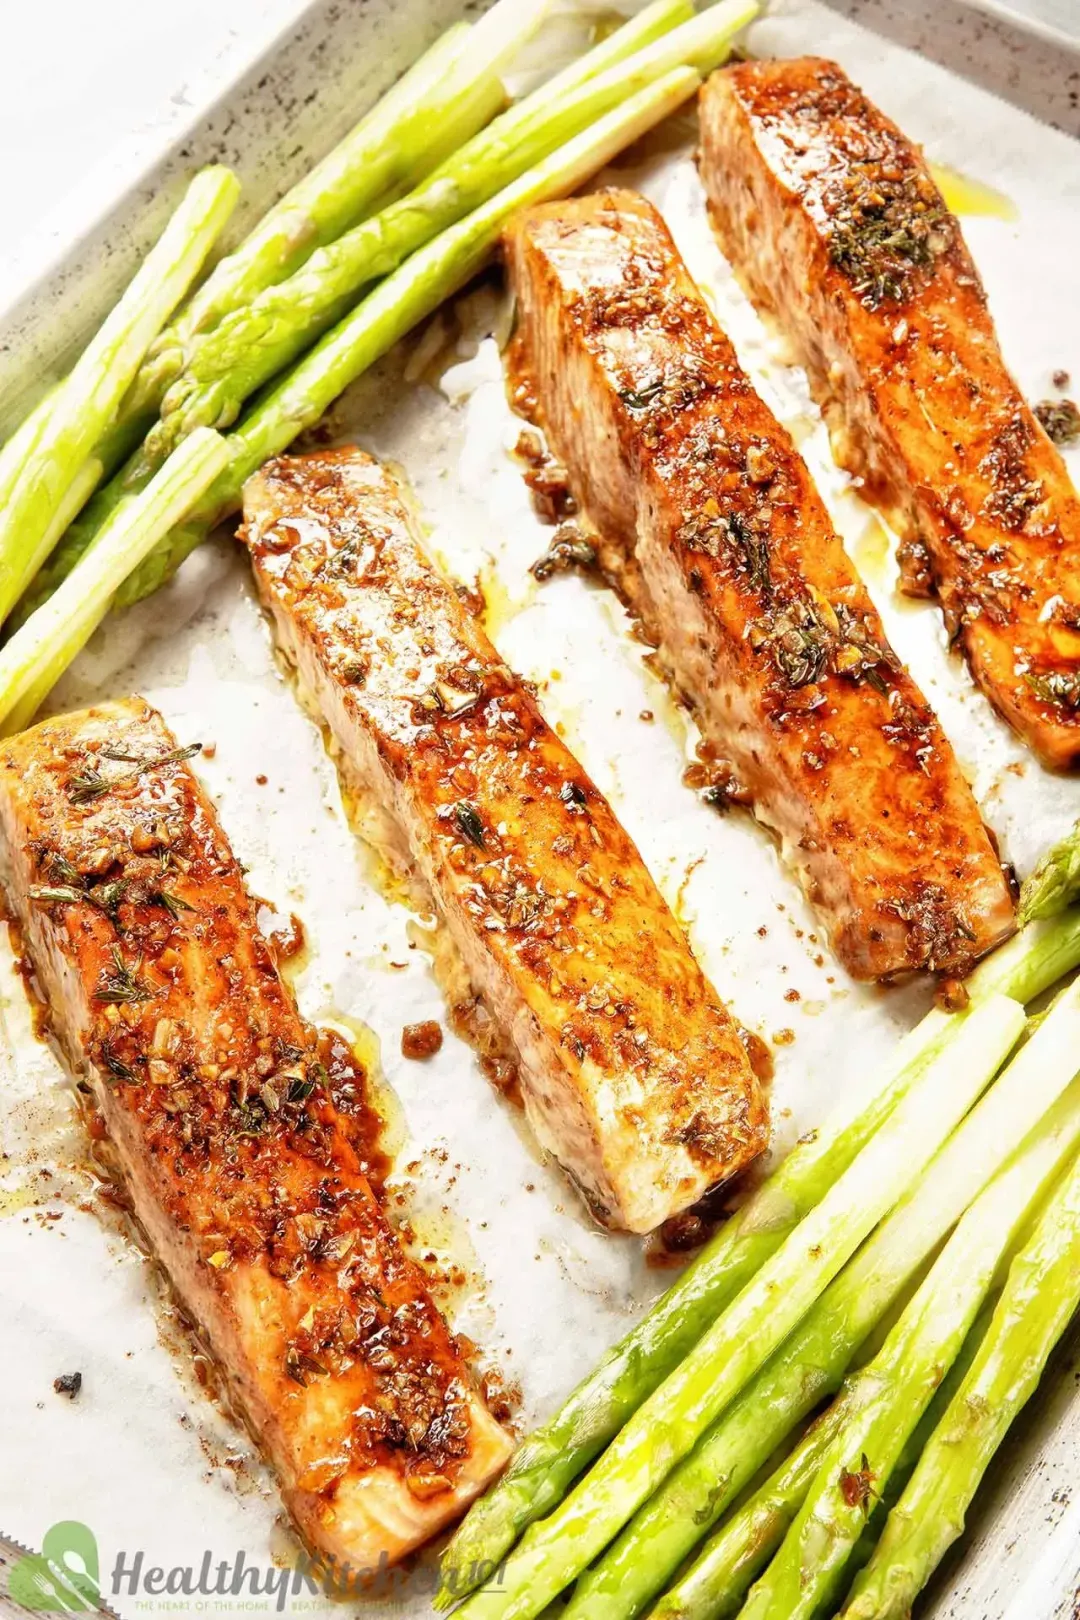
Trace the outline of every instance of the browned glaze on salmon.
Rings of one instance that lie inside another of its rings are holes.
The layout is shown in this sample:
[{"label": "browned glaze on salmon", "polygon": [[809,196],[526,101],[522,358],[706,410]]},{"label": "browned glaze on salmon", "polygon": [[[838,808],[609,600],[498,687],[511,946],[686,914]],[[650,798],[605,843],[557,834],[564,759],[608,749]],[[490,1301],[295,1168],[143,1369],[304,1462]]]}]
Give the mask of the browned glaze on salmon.
[{"label": "browned glaze on salmon", "polygon": [[749,1162],[766,1141],[765,1107],[736,1029],[702,972],[629,837],[568,749],[546,724],[529,689],[507,667],[457,593],[424,552],[418,522],[395,479],[368,455],[347,450],[278,459],[249,481],[245,496],[246,535],[262,596],[272,615],[280,644],[341,749],[347,772],[388,814],[390,842],[402,867],[418,873],[441,915],[474,987],[517,1053],[524,1105],[540,1142],[561,1161],[602,1222],[648,1232]]},{"label": "browned glaze on salmon", "polygon": [[1080,761],[1080,503],[1061,458],[1005,367],[978,272],[920,152],[831,61],[746,62],[711,77],[701,101],[701,167],[723,247],[761,307],[775,311],[796,347],[830,428],[836,460],[856,475],[899,533],[906,588],[914,594],[936,594],[979,686],[1046,765],[1064,769]]},{"label": "browned glaze on salmon", "polygon": [[158,1259],[220,1364],[230,1392],[278,1474],[286,1503],[312,1548],[358,1574],[404,1555],[458,1515],[508,1458],[509,1441],[475,1393],[459,1348],[429,1296],[423,1274],[404,1256],[369,1187],[349,1122],[357,1100],[334,1086],[317,1033],[302,1021],[278,969],[213,808],[160,716],[139,698],[48,721],[0,745],[0,872],[50,1009],[53,1027],[76,1074],[90,1083],[118,1157],[136,1215]]},{"label": "browned glaze on salmon", "polygon": [[518,303],[519,360],[553,450],[568,469],[571,487],[599,535],[603,553],[690,700],[710,745],[727,761],[760,820],[774,829],[846,968],[858,978],[880,978],[913,969],[959,970],[1011,930],[1009,890],[968,786],[928,704],[887,643],[880,618],[850,563],[793,442],[751,386],[655,210],[637,194],[615,191],[527,210],[507,228],[507,252]]}]

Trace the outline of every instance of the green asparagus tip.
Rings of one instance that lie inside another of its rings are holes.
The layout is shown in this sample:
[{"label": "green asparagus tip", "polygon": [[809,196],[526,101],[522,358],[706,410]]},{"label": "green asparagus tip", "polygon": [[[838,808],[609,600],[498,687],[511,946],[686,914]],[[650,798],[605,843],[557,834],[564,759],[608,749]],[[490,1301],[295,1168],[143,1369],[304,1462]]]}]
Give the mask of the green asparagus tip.
[{"label": "green asparagus tip", "polygon": [[1018,916],[1021,927],[1034,920],[1053,916],[1061,912],[1080,895],[1080,821],[1077,821],[1067,834],[1046,852],[1021,887]]}]

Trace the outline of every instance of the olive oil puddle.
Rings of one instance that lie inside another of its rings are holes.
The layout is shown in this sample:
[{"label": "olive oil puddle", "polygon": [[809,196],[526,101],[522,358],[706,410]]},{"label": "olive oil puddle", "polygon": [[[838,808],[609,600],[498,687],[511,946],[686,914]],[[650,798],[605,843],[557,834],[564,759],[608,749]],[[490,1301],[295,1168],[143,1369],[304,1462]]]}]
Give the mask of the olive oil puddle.
[{"label": "olive oil puddle", "polygon": [[1019,218],[1019,210],[1014,202],[1003,193],[992,187],[946,165],[931,163],[930,168],[932,177],[950,211],[960,217],[990,217],[1013,223]]}]

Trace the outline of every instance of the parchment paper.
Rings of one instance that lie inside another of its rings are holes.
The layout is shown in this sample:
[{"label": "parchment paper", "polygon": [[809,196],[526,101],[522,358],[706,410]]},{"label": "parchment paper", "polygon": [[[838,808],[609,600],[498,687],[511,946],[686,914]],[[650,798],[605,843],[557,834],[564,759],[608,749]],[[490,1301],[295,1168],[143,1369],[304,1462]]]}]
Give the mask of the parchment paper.
[{"label": "parchment paper", "polygon": [[[414,1231],[417,1252],[468,1278],[440,1294],[446,1308],[520,1393],[522,1428],[548,1413],[669,1277],[644,1265],[641,1243],[597,1232],[556,1168],[543,1165],[519,1115],[484,1079],[470,1050],[448,1031],[441,1054],[422,1066],[400,1058],[401,1025],[445,1010],[408,912],[381,893],[372,864],[349,830],[323,742],[278,671],[241,553],[225,538],[198,553],[163,594],[103,628],[54,697],[55,709],[139,690],[160,707],[179,738],[217,745],[199,765],[255,892],[304,921],[310,946],[294,978],[307,1017],[346,1019],[376,1065],[396,1160],[394,1213]],[[331,429],[404,466],[429,517],[435,551],[462,580],[479,578],[489,600],[488,628],[623,818],[724,998],[775,1049],[774,1138],[781,1149],[836,1103],[854,1111],[894,1040],[927,1006],[928,988],[866,989],[846,979],[766,835],[741,811],[719,817],[680,782],[694,742],[608,591],[574,576],[536,586],[526,570],[549,542],[510,453],[519,429],[505,402],[498,346],[511,317],[497,278],[489,278],[366,377],[332,414]],[[205,1552],[266,1567],[296,1558],[272,1482],[247,1441],[198,1385],[189,1345],[151,1268],[97,1190],[85,1137],[59,1064],[33,1036],[24,988],[3,946],[0,997],[7,1057],[0,1171],[0,1526],[31,1547],[60,1519],[84,1522],[97,1538],[102,1590],[122,1613],[196,1614],[275,1607],[274,1596],[110,1596],[114,1562],[199,1569]],[[987,286],[1007,358],[1031,399],[1050,395],[1053,370],[1080,372],[1076,266],[1080,259],[1080,166],[1073,142],[807,0],[791,0],[751,31],[758,54],[831,54],[926,148],[931,159],[1001,192],[1013,217],[966,217],[962,223]],[[901,654],[936,707],[1005,853],[1021,871],[1080,811],[1080,785],[1044,774],[996,719],[947,648],[938,609],[897,597],[891,540],[835,467],[803,380],[739,291],[712,240],[692,159],[693,120],[683,116],[614,176],[654,199],[762,393],[794,432]],[[1033,1534],[999,1534],[978,1568],[962,1567],[937,1612],[996,1617],[1027,1581],[1013,1613],[1041,1617],[1076,1573],[1077,1518],[1060,1492],[1076,1469],[1078,1413],[1061,1379],[1050,1393],[1056,1431],[1029,1425],[1014,1446],[1013,1465]],[[386,1598],[386,1613],[427,1613],[430,1560]],[[72,1403],[52,1391],[54,1377],[80,1370],[84,1387]],[[306,1592],[286,1600],[287,1613],[339,1612]],[[1003,1514],[1019,1511],[1002,1485]]]}]

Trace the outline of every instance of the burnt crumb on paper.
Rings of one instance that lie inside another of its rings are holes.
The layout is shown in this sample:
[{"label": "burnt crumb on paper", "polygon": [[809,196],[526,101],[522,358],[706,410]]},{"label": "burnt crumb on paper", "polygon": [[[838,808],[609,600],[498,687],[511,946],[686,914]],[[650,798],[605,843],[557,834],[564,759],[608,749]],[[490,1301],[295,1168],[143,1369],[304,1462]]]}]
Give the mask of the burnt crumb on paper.
[{"label": "burnt crumb on paper", "polygon": [[1034,413],[1052,442],[1060,447],[1076,441],[1080,436],[1080,409],[1070,397],[1058,400],[1045,399],[1034,405]]},{"label": "burnt crumb on paper", "polygon": [[401,1038],[401,1052],[405,1058],[417,1061],[424,1061],[437,1053],[443,1045],[443,1032],[438,1022],[434,1020],[428,1020],[403,1027]]}]

